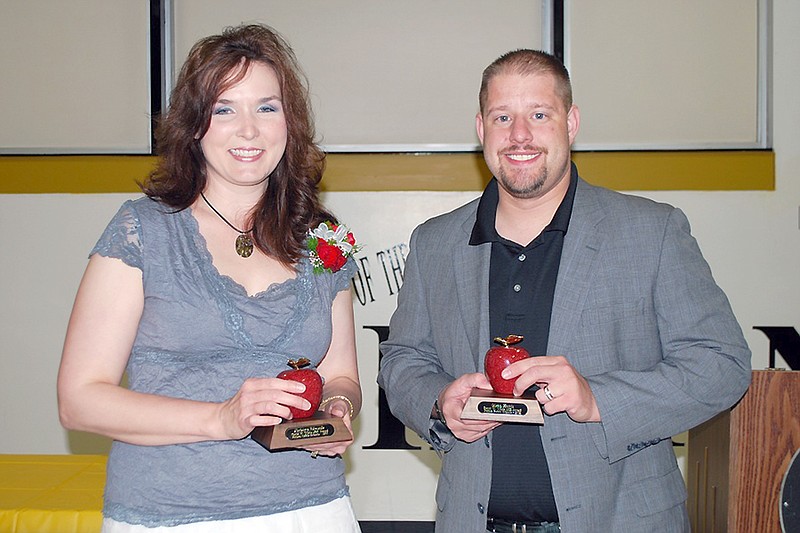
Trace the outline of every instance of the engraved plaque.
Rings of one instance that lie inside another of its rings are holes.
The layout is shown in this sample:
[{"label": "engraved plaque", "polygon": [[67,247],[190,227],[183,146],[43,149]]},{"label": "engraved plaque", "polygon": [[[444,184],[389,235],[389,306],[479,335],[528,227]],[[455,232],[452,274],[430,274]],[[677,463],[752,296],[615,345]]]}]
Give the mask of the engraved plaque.
[{"label": "engraved plaque", "polygon": [[497,393],[493,391],[476,388],[472,390],[471,396],[466,403],[461,416],[464,419],[543,424],[544,419],[540,404],[533,394],[526,394],[519,397]]},{"label": "engraved plaque", "polygon": [[352,439],[352,435],[341,418],[319,411],[309,418],[298,420],[288,420],[274,426],[256,427],[251,434],[251,438],[266,448],[271,451],[292,448],[300,448],[313,444],[345,441]]}]

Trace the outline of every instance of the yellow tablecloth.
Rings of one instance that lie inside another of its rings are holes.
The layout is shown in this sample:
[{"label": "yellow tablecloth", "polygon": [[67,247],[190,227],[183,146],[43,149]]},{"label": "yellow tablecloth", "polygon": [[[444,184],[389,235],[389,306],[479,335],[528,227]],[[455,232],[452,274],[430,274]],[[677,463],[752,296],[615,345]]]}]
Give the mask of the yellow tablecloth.
[{"label": "yellow tablecloth", "polygon": [[0,455],[0,533],[96,533],[100,531],[102,519],[102,496],[105,479],[106,457],[97,455]]}]

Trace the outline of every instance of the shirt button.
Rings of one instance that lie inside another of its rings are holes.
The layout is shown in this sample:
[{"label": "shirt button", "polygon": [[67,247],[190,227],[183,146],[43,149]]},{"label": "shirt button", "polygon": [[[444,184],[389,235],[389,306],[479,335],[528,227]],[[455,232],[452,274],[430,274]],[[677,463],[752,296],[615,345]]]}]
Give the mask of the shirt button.
[{"label": "shirt button", "polygon": [[488,437],[489,436],[485,436],[484,439],[485,444],[488,449],[490,447],[490,443]]},{"label": "shirt button", "polygon": [[484,514],[484,506],[480,503],[478,503],[477,506],[480,513],[480,514]]},{"label": "shirt button", "polygon": [[521,262],[525,261],[526,257],[527,256],[523,253],[518,256],[518,260]]},{"label": "shirt button", "polygon": [[521,285],[519,284],[515,284],[513,287],[514,292],[520,292],[521,288]]}]

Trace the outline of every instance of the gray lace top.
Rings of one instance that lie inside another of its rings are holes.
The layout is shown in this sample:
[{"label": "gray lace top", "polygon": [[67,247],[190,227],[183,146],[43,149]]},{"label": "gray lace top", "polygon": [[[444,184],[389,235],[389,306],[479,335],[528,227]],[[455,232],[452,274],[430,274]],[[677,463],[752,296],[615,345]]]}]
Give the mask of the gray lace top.
[{"label": "gray lace top", "polygon": [[[338,292],[346,290],[356,267],[352,259],[337,273],[314,274],[307,258],[299,263],[297,277],[249,297],[241,285],[217,271],[190,209],[174,213],[167,207],[148,198],[125,202],[91,252],[119,259],[142,271],[145,301],[143,313],[127,367],[129,386],[133,390],[173,397],[218,402],[231,398],[246,377],[274,376],[287,368],[287,359],[305,356],[317,365],[326,352],[331,338],[331,303]],[[248,437],[237,441],[209,441],[185,445],[141,446],[114,441],[109,457],[103,515],[116,520],[150,527],[264,515],[325,503],[347,494],[342,458],[311,458],[309,453],[297,450],[270,452]]]}]

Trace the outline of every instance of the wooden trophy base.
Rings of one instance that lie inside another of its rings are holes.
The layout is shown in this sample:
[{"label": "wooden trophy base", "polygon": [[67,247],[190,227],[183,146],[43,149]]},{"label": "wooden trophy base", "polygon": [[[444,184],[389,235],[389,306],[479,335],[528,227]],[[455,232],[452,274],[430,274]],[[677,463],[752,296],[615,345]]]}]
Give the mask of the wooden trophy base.
[{"label": "wooden trophy base", "polygon": [[519,397],[511,395],[497,393],[493,391],[474,388],[466,403],[460,418],[464,419],[524,423],[543,424],[544,420],[540,405],[533,394],[525,394]]},{"label": "wooden trophy base", "polygon": [[318,411],[312,417],[299,420],[288,420],[274,426],[265,426],[254,428],[250,437],[270,451],[291,448],[299,448],[315,444],[344,441],[352,439],[352,434],[345,425],[342,418]]}]

